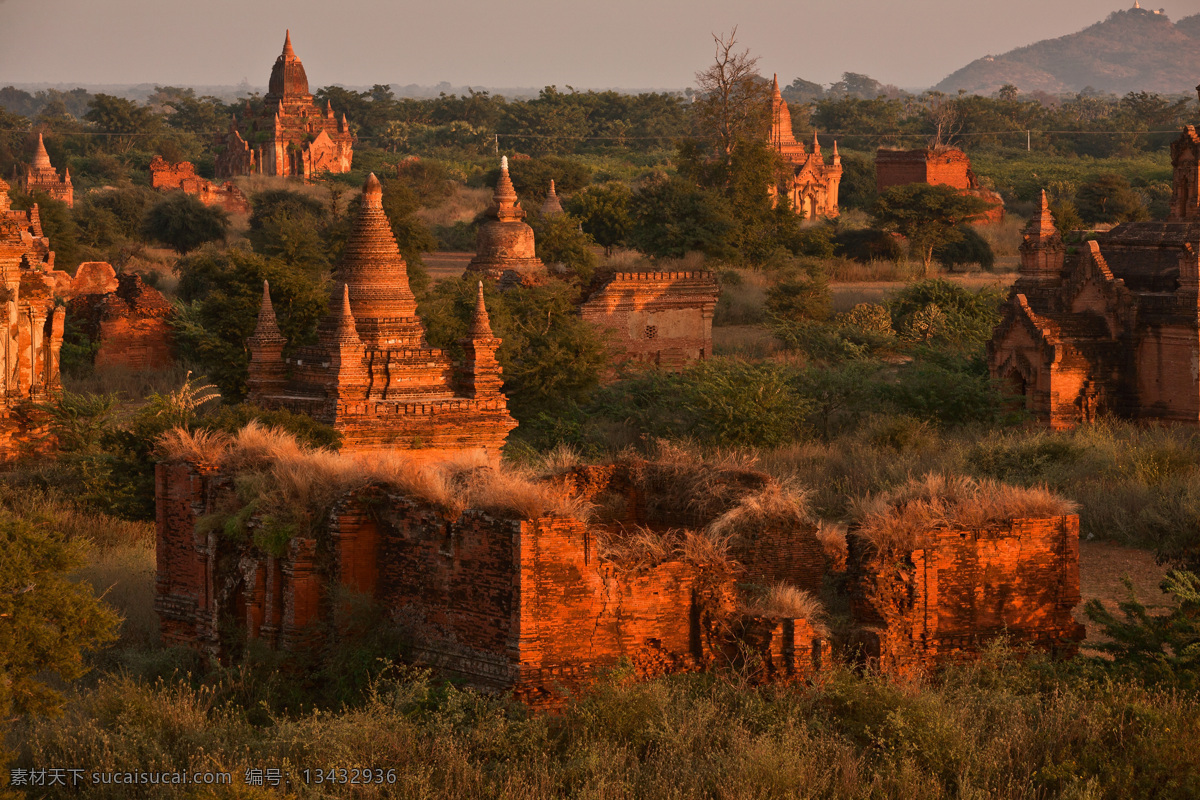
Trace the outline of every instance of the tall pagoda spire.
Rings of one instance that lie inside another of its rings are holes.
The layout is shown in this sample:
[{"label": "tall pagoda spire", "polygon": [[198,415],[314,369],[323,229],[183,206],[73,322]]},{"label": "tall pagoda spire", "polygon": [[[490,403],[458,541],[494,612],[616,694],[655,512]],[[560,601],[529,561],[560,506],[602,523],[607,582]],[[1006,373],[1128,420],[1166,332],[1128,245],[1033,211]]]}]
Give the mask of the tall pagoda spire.
[{"label": "tall pagoda spire", "polygon": [[551,216],[564,213],[564,209],[556,192],[555,181],[551,179],[548,193],[544,202],[540,210],[541,216]]},{"label": "tall pagoda spire", "polygon": [[286,385],[287,376],[283,353],[286,340],[279,329],[270,296],[268,282],[264,279],[262,301],[254,334],[246,341],[249,357],[247,385],[249,399],[255,401],[281,390]]},{"label": "tall pagoda spire", "polygon": [[1065,257],[1065,246],[1062,238],[1057,229],[1054,218],[1044,189],[1041,194],[1039,207],[1023,232],[1023,241],[1019,248],[1021,263],[1019,270],[1020,276],[1019,280],[1027,283],[1032,281],[1038,284],[1051,284],[1060,280]]},{"label": "tall pagoda spire", "polygon": [[478,281],[478,285],[476,303],[469,332],[470,337],[474,339],[489,338],[493,336],[489,317],[486,308],[482,281]]},{"label": "tall pagoda spire", "polygon": [[487,215],[502,221],[520,220],[525,216],[525,212],[520,206],[519,199],[509,174],[509,166],[507,156],[501,156],[500,175],[493,198],[493,202],[487,211]]},{"label": "tall pagoda spire", "polygon": [[277,59],[271,72],[266,100],[291,103],[296,102],[312,103],[312,96],[309,90],[309,83],[302,63],[296,55],[291,42],[289,29],[285,35],[285,41],[281,55]]},{"label": "tall pagoda spire", "polygon": [[388,219],[384,211],[382,185],[372,172],[364,185],[360,207],[335,278],[346,284],[350,303],[364,342],[370,348],[385,348],[391,346],[419,347],[424,331],[416,317],[416,302],[408,280],[406,263],[400,252]]},{"label": "tall pagoda spire", "polygon": [[43,134],[39,131],[37,144],[34,156],[32,162],[33,169],[53,169],[49,156],[44,144]]}]

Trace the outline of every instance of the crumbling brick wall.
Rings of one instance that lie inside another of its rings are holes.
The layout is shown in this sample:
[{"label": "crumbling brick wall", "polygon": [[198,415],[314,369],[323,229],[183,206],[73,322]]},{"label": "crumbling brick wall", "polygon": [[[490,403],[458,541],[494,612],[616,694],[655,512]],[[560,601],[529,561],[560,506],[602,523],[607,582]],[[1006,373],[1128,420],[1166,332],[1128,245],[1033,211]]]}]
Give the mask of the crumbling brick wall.
[{"label": "crumbling brick wall", "polygon": [[926,532],[918,546],[911,549],[879,548],[851,530],[849,565],[853,619],[866,630],[867,655],[889,674],[913,674],[952,661],[976,656],[987,643],[1001,637],[1055,651],[1071,652],[1084,633],[1070,613],[1080,600],[1078,561],[1078,516],[1023,519],[979,530],[943,529]]},{"label": "crumbling brick wall", "polygon": [[[219,658],[235,653],[240,632],[284,649],[308,648],[326,639],[343,589],[367,595],[408,631],[415,657],[468,684],[490,690],[508,690],[534,703],[553,702],[566,689],[577,689],[600,670],[626,659],[642,677],[742,662],[750,653],[765,679],[790,680],[808,677],[828,658],[828,645],[805,620],[747,619],[736,607],[737,577],[725,563],[696,563],[673,557],[659,563],[624,565],[599,557],[595,527],[573,518],[554,516],[524,519],[469,510],[452,517],[435,505],[375,486],[346,495],[314,531],[293,537],[282,552],[272,553],[253,543],[253,536],[229,539],[220,516],[237,497],[232,478],[199,464],[171,463],[157,466],[158,522],[157,602],[165,642],[188,644]],[[260,523],[252,516],[244,521],[251,530]]]},{"label": "crumbling brick wall", "polygon": [[[170,366],[174,360],[174,333],[170,321],[173,309],[160,292],[149,286],[137,274],[122,274],[117,276],[110,266],[101,262],[89,262],[86,275],[82,266],[76,281],[79,287],[69,303],[67,313],[82,332],[98,345],[94,361],[97,368],[118,367],[134,371],[157,370]],[[107,277],[101,267],[107,268]]]}]

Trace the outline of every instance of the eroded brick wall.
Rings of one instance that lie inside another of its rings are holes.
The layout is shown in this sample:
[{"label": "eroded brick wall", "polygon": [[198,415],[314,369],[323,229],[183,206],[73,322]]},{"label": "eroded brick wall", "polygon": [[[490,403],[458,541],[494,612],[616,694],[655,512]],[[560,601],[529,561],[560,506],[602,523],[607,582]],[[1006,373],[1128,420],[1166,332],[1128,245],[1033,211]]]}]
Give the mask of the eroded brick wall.
[{"label": "eroded brick wall", "polygon": [[850,569],[852,610],[856,623],[867,629],[870,654],[885,672],[902,675],[931,669],[949,661],[973,657],[989,642],[1001,636],[1046,649],[1071,651],[1084,633],[1070,612],[1080,601],[1078,562],[1079,519],[1076,515],[1037,519],[1014,519],[1011,523],[980,530],[937,529],[924,534],[924,545],[916,549],[879,551],[852,531],[850,537]]}]

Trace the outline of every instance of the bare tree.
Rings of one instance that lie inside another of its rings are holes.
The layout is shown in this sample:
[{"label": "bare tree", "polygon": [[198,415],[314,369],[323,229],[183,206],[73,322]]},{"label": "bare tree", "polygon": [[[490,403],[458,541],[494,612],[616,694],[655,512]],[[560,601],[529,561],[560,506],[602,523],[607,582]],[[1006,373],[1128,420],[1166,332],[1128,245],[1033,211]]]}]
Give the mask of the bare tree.
[{"label": "bare tree", "polygon": [[727,36],[714,33],[715,53],[714,63],[705,70],[697,73],[695,77],[701,94],[698,103],[699,116],[705,127],[713,133],[720,151],[727,159],[733,151],[738,140],[744,138],[765,138],[770,108],[769,86],[757,73],[758,58],[751,56],[749,50],[737,51],[736,25]]},{"label": "bare tree", "polygon": [[927,114],[934,131],[929,141],[929,147],[933,150],[939,150],[951,146],[962,131],[965,124],[957,98],[951,98],[940,92],[929,92],[927,96],[928,108]]}]

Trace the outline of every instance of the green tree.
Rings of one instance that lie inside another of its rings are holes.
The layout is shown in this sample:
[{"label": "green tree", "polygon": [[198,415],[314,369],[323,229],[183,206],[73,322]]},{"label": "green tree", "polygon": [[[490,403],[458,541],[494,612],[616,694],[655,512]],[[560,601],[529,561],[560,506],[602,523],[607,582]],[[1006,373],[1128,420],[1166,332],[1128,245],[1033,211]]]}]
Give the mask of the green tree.
[{"label": "green tree", "polygon": [[1129,577],[1123,578],[1128,594],[1127,599],[1117,604],[1124,620],[1119,619],[1097,599],[1089,600],[1083,610],[1092,621],[1101,624],[1109,641],[1096,643],[1096,649],[1109,655],[1122,667],[1134,667],[1140,677],[1185,679],[1193,688],[1200,683],[1200,577],[1191,572],[1171,570],[1160,588],[1174,600],[1173,607],[1159,613],[1151,613],[1150,609],[1138,600]]},{"label": "green tree", "polygon": [[536,254],[546,265],[561,264],[570,271],[580,284],[587,285],[600,262],[593,249],[596,243],[589,235],[581,230],[578,221],[569,214],[564,213],[544,217],[539,214],[530,215],[529,222],[535,233]]},{"label": "green tree", "polygon": [[325,205],[316,199],[287,190],[271,190],[255,193],[251,198],[252,212],[249,219],[248,237],[255,252],[271,257],[280,258],[299,267],[315,278],[329,268],[332,245],[328,237],[330,224],[329,212]]},{"label": "green tree", "polygon": [[988,207],[987,202],[980,198],[965,194],[947,185],[907,184],[893,187],[881,194],[876,202],[875,215],[881,224],[900,233],[909,241],[910,245],[920,256],[927,271],[932,262],[935,248],[959,241],[963,238],[961,226],[981,217]]},{"label": "green tree", "polygon": [[160,119],[149,108],[141,106],[129,100],[98,92],[92,99],[88,111],[83,118],[94,124],[100,131],[110,134],[109,143],[112,148],[122,152],[130,151],[138,136],[156,132],[160,126]]},{"label": "green tree", "polygon": [[1148,214],[1144,202],[1125,177],[1115,173],[1106,173],[1086,182],[1080,186],[1076,198],[1078,209],[1084,220],[1090,223],[1118,223],[1148,219]]},{"label": "green tree", "polygon": [[768,289],[765,305],[769,313],[778,318],[794,321],[801,320],[824,321],[830,316],[832,297],[827,278],[823,272],[818,269],[807,275],[790,275],[780,280]]},{"label": "green tree", "polygon": [[209,242],[225,240],[228,219],[226,213],[219,207],[207,206],[194,197],[182,192],[173,192],[148,210],[142,228],[143,235],[171,247],[182,255]]},{"label": "green tree", "polygon": [[[571,287],[559,282],[536,287],[517,287],[501,292],[485,281],[485,296],[493,333],[504,340],[497,355],[503,370],[504,387],[514,416],[522,420],[531,418],[539,412],[559,409],[566,403],[585,400],[598,384],[601,371],[608,365],[608,353],[604,342],[594,327],[579,317]],[[477,281],[470,278],[441,280],[420,302],[419,311],[427,326],[429,344],[444,348],[457,356],[462,351],[457,341],[467,334],[477,295]]]},{"label": "green tree", "polygon": [[606,255],[611,255],[614,247],[624,244],[632,224],[630,209],[632,193],[627,184],[615,181],[589,186],[572,196],[566,205],[567,211],[580,222],[584,232],[590,235],[600,246],[604,247]]},{"label": "green tree", "polygon": [[948,241],[934,248],[934,259],[952,271],[956,267],[969,264],[978,264],[983,270],[989,270],[994,266],[995,258],[990,244],[973,225],[960,226],[958,240]]},{"label": "green tree", "polygon": [[82,655],[115,639],[120,617],[96,598],[90,585],[68,578],[84,561],[79,543],[66,541],[49,519],[21,519],[6,510],[0,512],[0,602],[0,721],[14,715],[53,713],[64,703],[53,678],[73,682],[87,672]]},{"label": "green tree", "polygon": [[717,258],[728,258],[734,254],[728,239],[737,224],[724,198],[718,193],[701,188],[681,178],[661,176],[651,181],[632,197],[630,203],[631,226],[628,239],[632,246],[654,257],[682,257],[689,252],[698,251]]},{"label": "green tree", "polygon": [[180,259],[174,269],[180,280],[178,290],[182,304],[174,322],[181,356],[203,367],[207,376],[216,383],[224,397],[234,400],[244,396],[248,361],[245,341],[254,331],[261,302],[263,281],[270,281],[272,301],[281,331],[291,347],[314,343],[317,322],[328,310],[329,291],[326,285],[277,258],[269,258],[237,248],[221,251],[210,248]]}]

